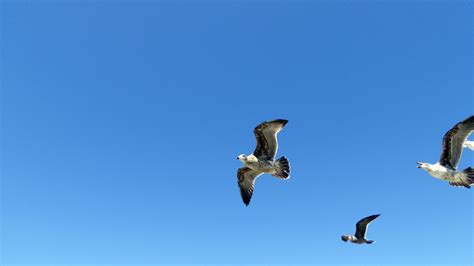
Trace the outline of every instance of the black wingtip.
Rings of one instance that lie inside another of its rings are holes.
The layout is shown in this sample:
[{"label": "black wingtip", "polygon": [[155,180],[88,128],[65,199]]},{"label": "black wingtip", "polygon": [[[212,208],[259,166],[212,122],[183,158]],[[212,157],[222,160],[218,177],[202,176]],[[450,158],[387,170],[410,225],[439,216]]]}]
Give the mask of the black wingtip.
[{"label": "black wingtip", "polygon": [[242,195],[241,193],[242,197],[242,200],[246,207],[247,206],[250,204],[251,199],[251,195],[245,191],[241,191]]},{"label": "black wingtip", "polygon": [[469,125],[472,125],[474,122],[474,115],[472,115],[470,116],[461,122],[461,123],[467,125],[465,124]]},{"label": "black wingtip", "polygon": [[286,125],[288,122],[288,120],[284,119],[276,119],[272,120],[266,121],[266,123],[280,123],[284,125]]},{"label": "black wingtip", "polygon": [[289,121],[285,119],[278,119],[275,121],[282,123],[284,127]]},{"label": "black wingtip", "polygon": [[371,215],[363,219],[370,219],[368,220],[372,221],[379,217],[381,215],[379,214],[374,214],[376,215]]},{"label": "black wingtip", "polygon": [[474,115],[472,115],[467,118],[465,119],[468,120],[474,120]]}]

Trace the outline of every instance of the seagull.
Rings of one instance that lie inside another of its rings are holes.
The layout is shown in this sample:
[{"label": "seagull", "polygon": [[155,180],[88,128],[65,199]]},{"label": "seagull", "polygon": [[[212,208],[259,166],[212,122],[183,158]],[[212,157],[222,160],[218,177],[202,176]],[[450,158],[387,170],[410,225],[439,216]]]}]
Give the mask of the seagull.
[{"label": "seagull", "polygon": [[436,164],[431,164],[422,162],[418,162],[418,167],[428,172],[432,176],[438,179],[448,181],[451,186],[470,188],[470,187],[474,182],[474,169],[470,167],[467,168],[462,171],[457,171],[457,166],[461,157],[463,149],[463,145],[468,137],[474,129],[474,115],[458,123],[445,134],[443,140],[443,149],[440,160]]},{"label": "seagull", "polygon": [[244,167],[238,169],[237,176],[241,195],[244,203],[248,207],[252,196],[256,179],[261,175],[265,173],[268,173],[280,179],[288,179],[290,176],[290,165],[288,159],[283,156],[276,160],[274,159],[278,149],[277,133],[287,124],[288,120],[278,119],[277,120],[267,121],[260,124],[254,129],[257,144],[253,153],[247,156],[242,154],[237,157],[244,165]]},{"label": "seagull", "polygon": [[374,240],[367,240],[365,237],[368,225],[379,216],[381,215],[379,214],[375,215],[372,215],[364,218],[358,221],[356,225],[356,231],[354,236],[352,235],[343,235],[342,234],[341,239],[345,242],[349,241],[356,244],[371,244],[375,242]]},{"label": "seagull", "polygon": [[472,150],[474,150],[474,141],[471,141],[467,140],[463,143],[463,147],[466,147]]}]

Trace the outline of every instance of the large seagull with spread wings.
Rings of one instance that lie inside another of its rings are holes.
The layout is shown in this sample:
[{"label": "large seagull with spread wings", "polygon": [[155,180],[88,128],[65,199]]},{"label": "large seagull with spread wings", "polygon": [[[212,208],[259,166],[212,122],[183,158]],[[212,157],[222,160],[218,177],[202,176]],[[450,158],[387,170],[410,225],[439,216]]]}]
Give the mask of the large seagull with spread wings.
[{"label": "large seagull with spread wings", "polygon": [[244,165],[244,167],[238,169],[237,175],[238,177],[238,183],[243,201],[245,205],[249,205],[253,192],[256,179],[261,175],[265,173],[268,173],[280,179],[288,179],[290,176],[290,164],[286,157],[283,156],[276,160],[274,159],[278,149],[277,133],[287,124],[288,120],[279,119],[275,120],[263,122],[254,129],[257,145],[253,153],[247,156],[242,154],[237,157]]},{"label": "large seagull with spread wings", "polygon": [[458,123],[445,134],[443,140],[443,150],[439,162],[432,164],[422,162],[418,162],[418,167],[428,172],[432,176],[439,179],[448,181],[451,186],[460,186],[468,188],[474,183],[474,169],[470,167],[467,168],[462,171],[458,171],[457,167],[461,157],[464,146],[469,146],[469,142],[465,143],[467,138],[474,130],[474,116],[471,116],[466,119]]}]

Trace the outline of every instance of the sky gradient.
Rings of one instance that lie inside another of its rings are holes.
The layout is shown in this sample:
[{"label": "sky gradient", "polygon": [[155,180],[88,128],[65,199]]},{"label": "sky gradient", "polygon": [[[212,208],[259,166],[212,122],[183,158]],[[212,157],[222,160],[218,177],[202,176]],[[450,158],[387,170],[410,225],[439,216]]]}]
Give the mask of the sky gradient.
[{"label": "sky gradient", "polygon": [[[4,1],[0,2],[1,44],[1,264],[44,264],[232,264],[469,265],[473,262],[473,191],[453,187],[415,167],[418,160],[433,163],[440,159],[442,135],[454,124],[474,113],[472,35],[473,31],[472,2],[466,1],[313,1],[223,1],[36,1]],[[257,182],[251,204],[245,208],[238,191],[236,173],[241,164],[235,156],[251,153],[256,145],[252,129],[262,121],[279,118],[290,120],[280,135],[279,155],[285,155],[291,161],[292,177],[285,182],[264,174]],[[382,215],[369,227],[368,238],[377,241],[372,245],[353,245],[340,241],[340,235],[354,233],[356,220],[378,212]],[[473,166],[473,152],[466,149],[459,168]]]}]

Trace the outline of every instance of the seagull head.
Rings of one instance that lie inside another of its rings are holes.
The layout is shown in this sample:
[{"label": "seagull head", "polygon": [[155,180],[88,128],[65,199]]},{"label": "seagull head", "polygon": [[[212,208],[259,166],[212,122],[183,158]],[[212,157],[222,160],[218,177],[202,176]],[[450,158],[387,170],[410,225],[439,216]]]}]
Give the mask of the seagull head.
[{"label": "seagull head", "polygon": [[422,162],[417,162],[418,165],[417,168],[426,169],[428,168],[430,164]]},{"label": "seagull head", "polygon": [[247,157],[246,155],[242,154],[238,156],[237,159],[244,163],[246,161]]},{"label": "seagull head", "polygon": [[347,242],[350,238],[350,236],[346,235],[342,235],[341,238],[344,242]]}]

